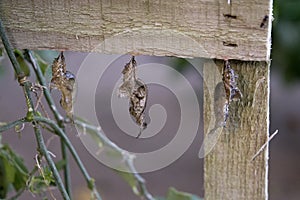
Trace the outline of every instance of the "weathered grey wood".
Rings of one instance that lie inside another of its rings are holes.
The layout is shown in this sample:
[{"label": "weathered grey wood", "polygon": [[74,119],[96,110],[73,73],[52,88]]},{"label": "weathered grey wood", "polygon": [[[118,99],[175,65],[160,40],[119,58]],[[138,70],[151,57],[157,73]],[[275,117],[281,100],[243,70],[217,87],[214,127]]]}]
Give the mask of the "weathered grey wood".
[{"label": "weathered grey wood", "polygon": [[[238,81],[238,85],[243,94],[243,98],[238,102],[231,102],[229,109],[230,112],[228,121],[211,153],[206,156],[204,160],[204,174],[205,196],[205,200],[230,200],[235,199],[248,200],[264,200],[268,199],[268,146],[252,161],[251,159],[260,148],[268,140],[269,120],[269,64],[265,62],[235,62],[231,61],[231,66],[239,76]],[[213,101],[214,89],[218,82],[222,81],[221,76],[223,61],[217,61],[218,67],[213,67],[213,64],[206,64],[203,70],[205,87],[204,94],[204,130],[206,134],[212,129],[211,119],[214,125],[214,106]]]},{"label": "weathered grey wood", "polygon": [[[8,30],[8,34],[14,46],[18,48],[67,50],[92,52],[90,51],[102,52],[112,54],[116,53],[120,54],[129,53],[184,57],[198,57],[246,60],[269,60],[271,24],[271,0],[249,0],[231,1],[230,6],[227,0],[163,0],[91,0],[87,1],[81,0],[66,1],[52,0],[35,0],[29,1],[7,0],[0,0],[0,16]],[[97,49],[98,44],[116,35],[119,36]],[[269,16],[265,27],[259,27],[265,16]]]}]

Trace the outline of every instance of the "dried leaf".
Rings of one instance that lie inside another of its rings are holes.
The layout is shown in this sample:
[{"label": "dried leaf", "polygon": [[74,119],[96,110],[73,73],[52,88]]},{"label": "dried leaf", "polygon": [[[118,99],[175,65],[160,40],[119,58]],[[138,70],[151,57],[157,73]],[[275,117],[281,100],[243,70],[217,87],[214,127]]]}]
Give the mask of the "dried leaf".
[{"label": "dried leaf", "polygon": [[[17,50],[14,50],[14,53],[17,60],[21,68],[24,73],[25,76],[30,76],[30,66],[29,62],[27,62],[23,54],[23,51],[19,50],[15,49]],[[15,77],[16,78],[17,78],[16,74]]]},{"label": "dried leaf", "polygon": [[123,82],[119,88],[118,93],[119,97],[128,98],[129,98],[130,101],[129,106],[129,111],[136,124],[138,124],[140,128],[140,131],[137,137],[138,138],[141,134],[142,130],[143,130],[147,127],[147,123],[145,122],[145,118],[144,113],[147,101],[147,98],[148,92],[146,84],[142,82],[142,80],[136,78],[136,67],[137,65],[133,55],[132,58],[129,63],[126,64],[122,72],[123,76]]},{"label": "dried leaf", "polygon": [[67,71],[66,70],[65,58],[64,57],[63,52],[61,52],[61,53],[54,61],[52,67],[52,77],[51,82],[50,89],[56,89],[60,90],[61,94],[61,98],[60,103],[62,107],[66,112],[68,117],[72,118],[73,105],[75,89],[75,77],[71,72]]}]

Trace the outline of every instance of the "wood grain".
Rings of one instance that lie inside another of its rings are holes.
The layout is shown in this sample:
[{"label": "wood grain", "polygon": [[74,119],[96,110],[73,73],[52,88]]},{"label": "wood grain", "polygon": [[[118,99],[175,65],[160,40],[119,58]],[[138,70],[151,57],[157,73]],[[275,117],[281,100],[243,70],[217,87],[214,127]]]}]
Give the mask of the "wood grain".
[{"label": "wood grain", "polygon": [[[269,120],[269,64],[265,62],[253,62],[231,61],[231,66],[239,76],[238,81],[238,86],[243,93],[243,97],[240,101],[231,103],[229,107],[229,116],[228,121],[212,151],[204,158],[204,174],[205,196],[205,200],[230,200],[234,199],[251,200],[264,200],[268,199],[268,146],[252,161],[251,159],[260,148],[268,140]],[[212,129],[211,122],[215,120],[213,113],[214,106],[213,101],[214,88],[218,82],[222,81],[220,72],[223,66],[223,61],[217,61],[217,67],[212,63],[206,64],[203,71],[205,87],[204,94],[204,130],[206,134]]]},{"label": "wood grain", "polygon": [[[229,6],[226,0],[219,0],[215,1],[209,0],[167,0],[163,1],[157,0],[126,0],[122,1],[118,0],[67,0],[63,1],[55,0],[34,0],[26,2],[15,0],[1,0],[0,5],[0,16],[7,28],[10,38],[15,48],[69,50],[73,51],[98,52],[112,54],[122,54],[129,53],[149,55],[186,57],[197,57],[262,61],[269,59],[271,26],[272,0],[250,0],[232,1]],[[260,27],[265,16],[269,16],[266,26]]]}]

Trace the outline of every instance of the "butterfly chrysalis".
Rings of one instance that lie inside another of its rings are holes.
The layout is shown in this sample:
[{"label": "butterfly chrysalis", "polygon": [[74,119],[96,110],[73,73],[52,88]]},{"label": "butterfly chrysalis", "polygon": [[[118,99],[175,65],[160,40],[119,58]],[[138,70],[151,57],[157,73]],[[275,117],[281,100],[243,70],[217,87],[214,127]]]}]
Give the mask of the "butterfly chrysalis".
[{"label": "butterfly chrysalis", "polygon": [[216,121],[216,126],[225,126],[228,118],[229,112],[229,106],[231,102],[232,101],[236,101],[242,98],[242,94],[238,87],[237,86],[237,80],[238,76],[236,75],[234,70],[232,69],[228,60],[226,60],[224,64],[222,78],[223,76],[222,81],[216,86],[215,91],[214,107],[215,111]]},{"label": "butterfly chrysalis", "polygon": [[66,70],[65,58],[64,57],[63,52],[61,52],[59,56],[54,60],[52,67],[52,77],[51,82],[50,89],[56,89],[60,90],[61,94],[61,97],[60,104],[64,110],[65,110],[68,117],[72,118],[73,105],[74,97],[73,97],[75,89],[75,77],[71,72],[67,71]]},{"label": "butterfly chrysalis", "polygon": [[130,62],[126,64],[122,72],[123,76],[123,81],[119,88],[118,93],[119,97],[128,98],[129,100],[129,112],[132,117],[137,125],[139,125],[140,129],[140,131],[136,138],[140,137],[142,130],[143,130],[147,127],[147,123],[145,121],[145,114],[144,114],[147,101],[148,92],[146,84],[136,77],[136,70],[137,64],[133,55],[130,61]]}]

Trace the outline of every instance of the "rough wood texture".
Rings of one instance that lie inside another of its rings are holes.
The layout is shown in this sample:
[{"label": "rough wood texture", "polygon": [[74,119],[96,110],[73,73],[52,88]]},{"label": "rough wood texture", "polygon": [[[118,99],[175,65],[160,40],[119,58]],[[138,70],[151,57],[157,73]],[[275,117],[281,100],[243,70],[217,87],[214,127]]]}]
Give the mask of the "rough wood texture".
[{"label": "rough wood texture", "polygon": [[[210,154],[205,157],[204,163],[204,173],[205,195],[205,200],[230,200],[234,199],[247,200],[264,200],[268,199],[268,176],[268,145],[252,162],[251,159],[260,148],[268,140],[269,120],[269,65],[265,62],[235,62],[231,61],[231,66],[239,76],[238,81],[238,85],[244,96],[240,102],[232,102],[229,107],[229,117],[227,124]],[[204,130],[206,134],[212,129],[215,120],[214,115],[213,95],[215,87],[218,82],[222,81],[221,76],[223,61],[217,61],[218,67],[213,67],[213,64],[206,64],[203,71],[205,84],[204,97]]]},{"label": "rough wood texture", "polygon": [[[122,54],[129,53],[184,57],[198,57],[246,60],[268,60],[270,51],[271,10],[272,0],[248,0],[232,1],[229,6],[226,0],[167,0],[163,1],[153,0],[146,0],[142,1],[136,0],[95,0],[85,1],[81,0],[65,1],[53,0],[34,0],[26,2],[15,0],[0,0],[0,16],[4,22],[14,46],[18,48],[67,50],[92,52],[93,51],[114,54]],[[269,16],[264,25],[260,27],[265,16]],[[106,41],[104,45],[97,47],[102,41]]]}]

